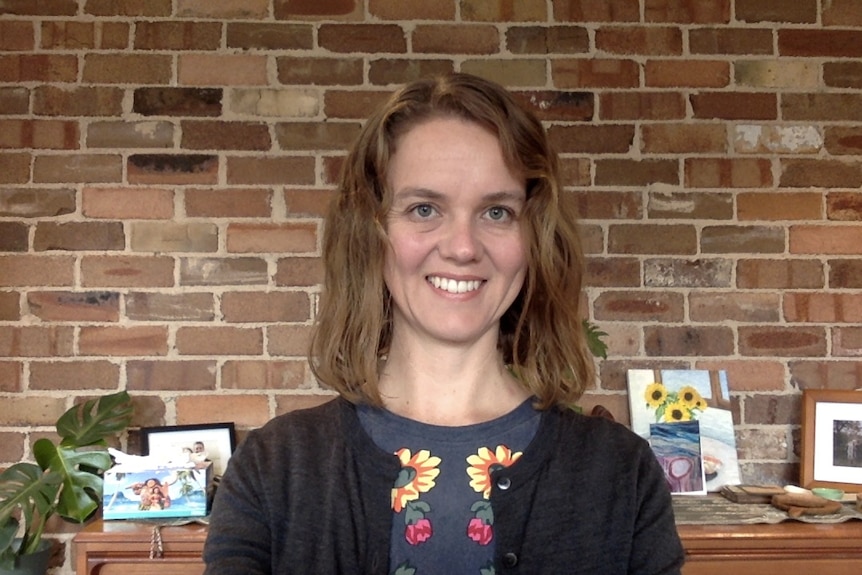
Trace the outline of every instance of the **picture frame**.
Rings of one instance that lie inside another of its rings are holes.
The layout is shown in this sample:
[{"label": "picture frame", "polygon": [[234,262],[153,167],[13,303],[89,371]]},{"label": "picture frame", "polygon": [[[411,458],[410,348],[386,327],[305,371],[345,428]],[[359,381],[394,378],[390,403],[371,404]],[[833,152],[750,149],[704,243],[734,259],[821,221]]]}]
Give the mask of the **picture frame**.
[{"label": "picture frame", "polygon": [[191,449],[188,458],[196,462],[211,461],[213,476],[220,476],[224,474],[229,460],[236,446],[235,426],[233,422],[221,422],[217,423],[153,427],[141,428],[141,449],[144,456],[157,453],[177,456]]},{"label": "picture frame", "polygon": [[804,488],[821,487],[837,488],[849,493],[862,492],[862,391],[844,390],[803,390],[801,462],[800,466],[801,484]]}]

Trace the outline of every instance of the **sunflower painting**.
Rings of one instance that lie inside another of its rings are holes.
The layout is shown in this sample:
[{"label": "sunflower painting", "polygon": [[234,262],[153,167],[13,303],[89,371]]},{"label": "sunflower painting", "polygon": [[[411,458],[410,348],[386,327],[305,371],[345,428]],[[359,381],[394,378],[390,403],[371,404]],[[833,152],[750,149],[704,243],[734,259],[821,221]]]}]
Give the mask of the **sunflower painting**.
[{"label": "sunflower painting", "polygon": [[722,370],[631,370],[627,372],[632,429],[644,438],[651,439],[651,427],[692,422],[698,422],[707,491],[717,491],[724,485],[740,483],[734,428],[726,373]]}]

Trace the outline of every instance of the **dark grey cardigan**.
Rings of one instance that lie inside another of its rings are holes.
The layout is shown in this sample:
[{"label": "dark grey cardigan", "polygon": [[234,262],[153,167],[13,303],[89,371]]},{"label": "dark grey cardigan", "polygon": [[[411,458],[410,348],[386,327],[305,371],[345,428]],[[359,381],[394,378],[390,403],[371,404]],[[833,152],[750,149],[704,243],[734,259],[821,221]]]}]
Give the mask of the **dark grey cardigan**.
[{"label": "dark grey cardigan", "polygon": [[[217,493],[204,554],[207,575],[305,574],[387,575],[391,523],[390,492],[400,468],[397,458],[378,449],[364,432],[352,404],[340,398],[315,408],[288,413],[251,432],[234,454]],[[670,497],[662,471],[645,441],[616,422],[555,409],[544,412],[537,435],[516,464],[495,473],[491,501],[495,519],[495,574],[574,574],[665,575],[678,574],[683,561],[683,552],[674,523]]]}]

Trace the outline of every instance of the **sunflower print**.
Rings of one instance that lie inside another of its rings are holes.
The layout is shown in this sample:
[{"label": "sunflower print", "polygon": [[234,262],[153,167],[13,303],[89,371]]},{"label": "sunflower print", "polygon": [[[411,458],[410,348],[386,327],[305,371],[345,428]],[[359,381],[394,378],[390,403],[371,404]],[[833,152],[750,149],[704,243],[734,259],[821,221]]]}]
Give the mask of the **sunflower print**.
[{"label": "sunflower print", "polygon": [[441,461],[439,457],[432,456],[428,450],[421,450],[413,454],[405,447],[396,452],[402,467],[395,485],[391,492],[391,506],[396,513],[400,513],[409,502],[417,500],[421,493],[430,491],[435,485],[435,480],[440,472],[438,467]]},{"label": "sunflower print", "polygon": [[521,452],[513,453],[507,446],[499,445],[493,453],[488,447],[481,447],[476,454],[471,455],[466,459],[470,466],[466,471],[471,479],[470,486],[477,492],[482,493],[485,499],[490,498],[491,486],[491,475],[495,470],[510,466],[522,456]]},{"label": "sunflower print", "polygon": [[653,408],[657,408],[663,404],[667,398],[667,389],[660,383],[652,383],[647,388],[645,392],[645,399],[648,405]]},{"label": "sunflower print", "polygon": [[690,421],[692,417],[691,411],[684,401],[678,401],[667,406],[664,415],[664,420],[669,423]]}]

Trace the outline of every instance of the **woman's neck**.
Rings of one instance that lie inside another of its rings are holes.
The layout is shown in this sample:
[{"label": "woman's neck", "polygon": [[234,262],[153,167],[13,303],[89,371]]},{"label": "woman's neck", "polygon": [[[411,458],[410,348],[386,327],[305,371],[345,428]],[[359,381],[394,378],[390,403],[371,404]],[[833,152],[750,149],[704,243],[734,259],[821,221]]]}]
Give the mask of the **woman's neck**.
[{"label": "woman's neck", "polygon": [[529,393],[523,388],[505,366],[497,349],[465,348],[454,346],[406,346],[402,344],[393,346],[381,369],[380,388],[385,407],[396,414],[425,423],[454,426],[474,424],[493,419],[511,411],[529,397]]}]

